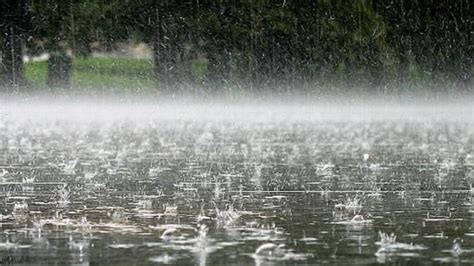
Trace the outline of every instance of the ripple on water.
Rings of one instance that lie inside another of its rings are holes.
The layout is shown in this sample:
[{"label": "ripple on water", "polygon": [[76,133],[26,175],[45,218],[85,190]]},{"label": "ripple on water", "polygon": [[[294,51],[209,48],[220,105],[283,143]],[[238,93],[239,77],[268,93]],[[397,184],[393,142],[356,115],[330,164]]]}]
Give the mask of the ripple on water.
[{"label": "ripple on water", "polygon": [[149,261],[161,264],[170,264],[175,262],[179,258],[178,256],[174,256],[166,254],[162,254],[164,255],[155,256],[151,257],[148,259]]},{"label": "ripple on water", "polygon": [[132,244],[132,243],[127,244],[123,243],[124,244],[111,244],[107,246],[114,249],[128,249],[136,247],[136,244]]},{"label": "ripple on water", "polygon": [[279,261],[302,261],[307,259],[313,256],[312,254],[299,253],[295,253],[292,249],[287,248],[285,244],[268,243],[264,243],[258,247],[254,253],[249,255],[255,260],[255,264],[259,265],[266,262]]}]

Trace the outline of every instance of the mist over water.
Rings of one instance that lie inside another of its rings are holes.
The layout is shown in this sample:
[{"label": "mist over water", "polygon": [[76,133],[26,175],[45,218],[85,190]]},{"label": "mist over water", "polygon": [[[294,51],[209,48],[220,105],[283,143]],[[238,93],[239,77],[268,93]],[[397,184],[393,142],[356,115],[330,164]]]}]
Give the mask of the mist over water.
[{"label": "mist over water", "polygon": [[80,95],[66,94],[62,96],[47,95],[28,97],[9,96],[0,98],[0,110],[2,117],[11,120],[25,119],[42,120],[98,121],[109,122],[124,120],[164,120],[215,121],[222,120],[238,122],[267,122],[286,121],[290,122],[333,121],[340,121],[401,120],[446,120],[471,122],[473,117],[472,97],[468,95],[462,95],[455,97],[447,95],[437,99],[413,96],[389,97],[326,96],[314,97],[258,95],[253,96],[210,98],[188,97],[169,98],[163,97],[126,96],[122,95],[95,97]]}]

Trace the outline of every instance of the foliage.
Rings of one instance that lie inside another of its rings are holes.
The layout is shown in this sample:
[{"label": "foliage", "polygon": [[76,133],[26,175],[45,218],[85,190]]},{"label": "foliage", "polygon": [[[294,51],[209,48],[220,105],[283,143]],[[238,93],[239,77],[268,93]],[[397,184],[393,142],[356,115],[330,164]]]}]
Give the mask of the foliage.
[{"label": "foliage", "polygon": [[[354,1],[334,0],[290,0],[280,1],[258,0],[223,1],[174,0],[100,1],[95,0],[73,1],[29,0],[30,28],[28,32],[28,53],[35,54],[61,49],[70,50],[76,57],[89,56],[93,45],[106,52],[111,50],[119,42],[145,42],[154,48],[152,75],[145,77],[169,85],[191,84],[217,88],[224,86],[240,85],[251,88],[282,88],[305,87],[309,88],[338,86],[345,87],[367,87],[373,90],[388,90],[411,84],[427,82],[433,84],[441,82],[455,89],[466,89],[472,86],[472,62],[474,45],[472,41],[472,6],[468,0],[415,1],[397,0],[358,0]],[[140,67],[129,61],[125,70],[121,65],[99,66],[110,74],[134,75],[140,77]],[[95,66],[93,61],[78,61],[75,66],[79,72]],[[85,62],[93,64],[86,67]]]}]

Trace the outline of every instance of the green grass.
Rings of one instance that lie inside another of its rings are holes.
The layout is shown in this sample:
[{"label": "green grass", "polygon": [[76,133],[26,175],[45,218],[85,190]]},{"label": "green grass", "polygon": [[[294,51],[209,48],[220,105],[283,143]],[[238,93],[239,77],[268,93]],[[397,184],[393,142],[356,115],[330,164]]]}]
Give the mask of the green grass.
[{"label": "green grass", "polygon": [[[144,59],[110,58],[91,58],[78,58],[74,59],[73,63],[72,84],[75,89],[101,89],[127,91],[150,91],[154,89],[153,71],[153,60]],[[25,74],[28,81],[33,88],[42,89],[46,89],[47,65],[47,61],[40,62],[29,62],[25,64]]]},{"label": "green grass", "polygon": [[93,73],[100,72],[101,74],[114,76],[115,75],[136,76],[146,78],[151,78],[153,64],[153,60],[141,59],[115,58],[94,58],[76,59],[74,62],[74,69],[80,72],[86,72]]},{"label": "green grass", "polygon": [[[73,90],[78,92],[107,93],[123,92],[127,93],[148,92],[153,93],[157,91],[153,73],[153,59],[140,59],[105,57],[89,57],[87,58],[74,58],[73,63],[73,70],[71,79]],[[372,92],[367,85],[369,81],[362,79],[357,81],[357,77],[364,77],[364,72],[359,72],[349,85],[344,77],[344,66],[341,66],[337,73],[324,77],[315,85],[310,83],[303,85],[300,89],[318,93],[341,93],[349,91],[356,93]],[[395,83],[389,83],[382,91],[397,93],[419,91],[423,90],[430,91],[434,88],[445,88],[449,89],[453,87],[451,80],[436,80],[424,73],[414,65],[410,65],[409,72],[409,80],[403,84]],[[206,78],[208,63],[206,59],[198,59],[188,62],[184,62],[176,68],[181,70],[176,77],[183,84],[192,84],[197,85],[192,87],[183,86],[183,91],[187,90],[191,93],[200,93],[206,91]],[[46,85],[48,66],[47,60],[40,62],[29,62],[25,64],[25,75],[30,88],[39,91],[47,91],[51,89]],[[248,87],[245,76],[239,76],[238,70],[230,79],[228,84],[219,91],[230,95],[253,94],[252,89]],[[288,90],[285,86],[280,87],[276,84],[269,87],[259,88],[260,91],[266,90],[274,92]]]},{"label": "green grass", "polygon": [[40,62],[30,62],[25,64],[24,69],[26,78],[28,81],[33,87],[42,88],[46,87],[47,69],[47,61],[42,61]]}]

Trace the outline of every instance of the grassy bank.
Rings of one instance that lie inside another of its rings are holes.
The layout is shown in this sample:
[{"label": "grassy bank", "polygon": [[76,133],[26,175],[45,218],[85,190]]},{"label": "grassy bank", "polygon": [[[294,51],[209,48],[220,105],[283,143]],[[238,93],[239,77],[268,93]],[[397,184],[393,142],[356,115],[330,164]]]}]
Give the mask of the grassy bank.
[{"label": "grassy bank", "polygon": [[[105,90],[136,91],[149,91],[154,90],[154,81],[152,75],[153,61],[145,59],[111,58],[101,57],[92,57],[88,58],[76,58],[73,62],[72,84],[75,90]],[[25,76],[33,89],[42,90],[47,89],[46,81],[47,77],[47,61],[42,61],[38,62],[29,62],[25,64]]]},{"label": "grassy bank", "polygon": [[[322,95],[357,95],[363,97],[372,97],[379,94],[393,96],[408,95],[429,96],[435,98],[451,94],[457,95],[470,94],[474,93],[472,85],[463,90],[459,89],[453,79],[440,80],[416,75],[422,73],[417,69],[410,69],[409,81],[403,83],[395,82],[389,82],[376,88],[370,87],[367,81],[354,80],[349,84],[342,73],[327,80],[323,79],[317,82],[300,82],[296,79],[294,83],[274,82],[265,82],[257,86],[250,86],[246,79],[236,76],[232,76],[220,87],[213,87],[206,83],[207,61],[203,60],[196,60],[187,65],[179,67],[184,71],[179,71],[176,77],[180,83],[173,89],[177,95],[184,94],[195,96],[252,96],[262,94],[280,95],[307,96],[318,97]],[[90,57],[86,58],[77,58],[73,60],[72,84],[74,93],[85,94],[108,94],[112,93],[141,94],[149,95],[157,92],[153,75],[153,61],[149,59],[139,59],[108,57]],[[47,75],[47,61],[29,62],[25,64],[25,76],[31,89],[23,91],[50,92],[50,88],[46,85]]]}]

